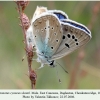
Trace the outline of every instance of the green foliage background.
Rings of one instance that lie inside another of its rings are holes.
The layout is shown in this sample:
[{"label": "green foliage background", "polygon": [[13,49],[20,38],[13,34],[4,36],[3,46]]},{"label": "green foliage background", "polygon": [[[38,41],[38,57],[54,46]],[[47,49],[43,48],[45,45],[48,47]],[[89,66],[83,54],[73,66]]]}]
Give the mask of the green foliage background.
[{"label": "green foliage background", "polygon": [[[85,55],[83,60],[80,62],[80,66],[77,72],[77,77],[75,81],[75,85],[76,84],[74,88],[79,89],[100,89],[100,4],[99,0],[98,2],[92,1],[94,2],[86,1],[44,1],[31,1],[27,7],[26,6],[25,12],[30,19],[31,19],[35,10],[37,6],[44,6],[48,8],[49,9],[55,9],[64,11],[69,17],[71,19],[90,27],[91,32],[92,34],[92,38],[89,42],[84,48]],[[30,89],[30,81],[27,75],[28,73],[27,60],[25,59],[22,63],[22,58],[25,54],[24,47],[23,41],[22,43],[23,37],[22,30],[20,26],[17,24],[19,24],[18,13],[16,9],[15,10],[16,6],[15,2],[11,1],[11,2],[0,1],[0,89]],[[56,74],[56,68],[51,68],[48,66],[46,66],[38,71],[37,74],[37,78],[36,89],[66,89],[69,87],[71,78],[71,73],[74,67],[77,60],[78,54],[82,49],[80,49],[63,58],[57,61],[64,67],[65,67],[69,74],[66,74],[59,65],[57,66],[58,72],[58,74],[61,80],[61,85],[58,81],[58,78]],[[33,61],[32,67],[33,69],[37,68],[41,65],[35,61]]]}]

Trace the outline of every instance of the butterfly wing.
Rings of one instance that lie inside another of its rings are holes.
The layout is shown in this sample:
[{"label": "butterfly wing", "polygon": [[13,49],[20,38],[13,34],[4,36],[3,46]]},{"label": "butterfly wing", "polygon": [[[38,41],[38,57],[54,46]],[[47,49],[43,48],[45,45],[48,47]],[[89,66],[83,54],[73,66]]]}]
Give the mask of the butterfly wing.
[{"label": "butterfly wing", "polygon": [[58,18],[59,20],[64,19],[68,19],[68,17],[63,11],[59,10],[48,10],[48,14],[49,13],[55,14]]},{"label": "butterfly wing", "polygon": [[62,34],[63,34],[62,31],[61,24],[58,18],[53,14],[48,13],[44,13],[36,19],[34,21],[32,25],[33,27],[33,34],[36,47],[37,51],[37,53],[38,53],[42,54],[42,52],[45,56],[50,57],[53,55],[59,46],[61,42]]},{"label": "butterfly wing", "polygon": [[85,44],[90,40],[91,36],[91,32],[83,25],[71,20],[67,19],[68,20],[62,20],[62,26],[63,32],[62,41],[59,47],[56,52],[52,57],[51,59],[58,59],[72,52]]},{"label": "butterfly wing", "polygon": [[31,21],[31,24],[26,33],[27,44],[29,45],[32,44],[30,45],[35,46],[34,41],[33,33],[32,24],[33,23],[35,18],[36,18],[41,14],[47,11],[47,8],[45,7],[40,7],[38,5],[33,15],[33,17]]},{"label": "butterfly wing", "polygon": [[26,35],[27,44],[29,47],[30,43],[33,47],[35,44],[34,43],[34,39],[33,34],[32,27],[31,24],[26,33]]}]

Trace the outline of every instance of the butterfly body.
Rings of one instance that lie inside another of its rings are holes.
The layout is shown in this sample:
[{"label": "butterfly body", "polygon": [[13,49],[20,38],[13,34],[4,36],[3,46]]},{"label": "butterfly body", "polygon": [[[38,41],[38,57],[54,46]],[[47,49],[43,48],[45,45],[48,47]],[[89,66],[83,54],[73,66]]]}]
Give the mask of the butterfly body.
[{"label": "butterfly body", "polygon": [[[44,64],[46,64],[54,67],[55,65],[54,61],[57,59],[61,58],[67,55],[75,50],[79,48],[85,44],[90,40],[91,36],[91,32],[83,25],[74,21],[70,20],[67,15],[63,12],[58,10],[43,10],[43,7],[42,9],[43,13],[36,13],[33,17],[30,27],[27,31],[27,43],[29,44],[31,43],[34,47],[35,45],[37,56],[38,56],[37,61],[41,63],[41,67],[43,67]],[[31,42],[29,41],[30,39],[31,41]],[[41,12],[40,10],[39,12]],[[40,9],[41,11],[41,8]],[[37,14],[39,15],[36,15]]]}]

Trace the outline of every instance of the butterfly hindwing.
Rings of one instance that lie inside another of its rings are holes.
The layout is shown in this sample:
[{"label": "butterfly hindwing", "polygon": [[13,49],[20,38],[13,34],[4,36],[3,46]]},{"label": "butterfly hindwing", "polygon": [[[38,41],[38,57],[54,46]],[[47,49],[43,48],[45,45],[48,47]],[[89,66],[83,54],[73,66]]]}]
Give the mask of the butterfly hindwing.
[{"label": "butterfly hindwing", "polygon": [[[91,34],[89,30],[83,25],[76,22],[69,20],[71,21],[67,20],[63,23],[62,22],[62,26],[63,32],[62,41],[59,47],[56,52],[52,57],[52,59],[58,59],[64,56],[65,56],[70,53],[77,49],[85,44],[90,40],[91,36]],[[73,24],[68,23],[68,22],[72,22]]]},{"label": "butterfly hindwing", "polygon": [[66,15],[63,11],[59,10],[48,10],[49,13],[51,13],[55,14],[58,18],[60,20],[64,19],[68,19],[67,13]]}]

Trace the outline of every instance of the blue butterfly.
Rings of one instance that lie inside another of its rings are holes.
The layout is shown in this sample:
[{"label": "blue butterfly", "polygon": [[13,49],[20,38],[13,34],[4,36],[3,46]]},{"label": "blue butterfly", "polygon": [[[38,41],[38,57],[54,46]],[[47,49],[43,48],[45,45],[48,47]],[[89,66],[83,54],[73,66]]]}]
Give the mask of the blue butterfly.
[{"label": "blue butterfly", "polygon": [[47,10],[47,8],[43,7],[37,7],[37,8],[33,16],[30,27],[29,28],[26,35],[27,37],[27,43],[30,44],[36,48],[36,53],[38,57],[36,61],[41,63],[41,67],[40,68],[44,66],[44,64],[46,64],[54,67],[55,65],[55,60],[63,57],[74,51],[87,43],[91,38],[91,33],[89,29],[83,25],[74,21],[69,19],[67,15],[63,12],[59,10]]}]

